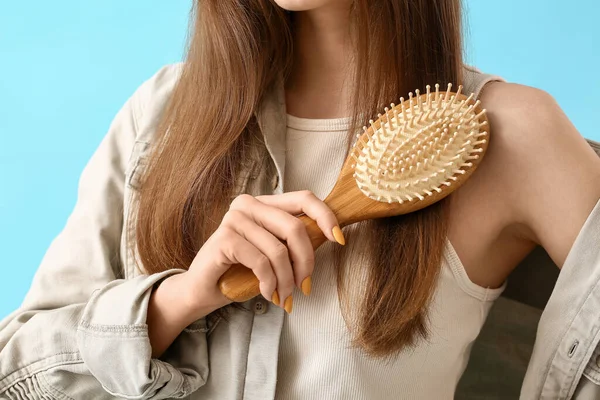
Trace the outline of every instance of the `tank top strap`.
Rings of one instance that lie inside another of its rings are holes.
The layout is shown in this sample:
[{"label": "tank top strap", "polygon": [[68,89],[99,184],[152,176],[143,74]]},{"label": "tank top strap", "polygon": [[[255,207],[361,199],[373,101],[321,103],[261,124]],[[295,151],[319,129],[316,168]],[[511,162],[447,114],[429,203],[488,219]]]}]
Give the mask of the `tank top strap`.
[{"label": "tank top strap", "polygon": [[492,302],[498,298],[506,288],[507,280],[498,288],[490,288],[479,286],[470,279],[459,257],[449,239],[447,238],[445,242],[445,247],[443,252],[444,260],[449,268],[456,283],[463,292],[483,302]]},{"label": "tank top strap", "polygon": [[491,74],[484,73],[475,67],[467,65],[463,65],[463,93],[468,94],[474,93],[475,98],[479,97],[481,91],[485,85],[490,82],[495,81],[506,82],[506,80],[500,76]]}]

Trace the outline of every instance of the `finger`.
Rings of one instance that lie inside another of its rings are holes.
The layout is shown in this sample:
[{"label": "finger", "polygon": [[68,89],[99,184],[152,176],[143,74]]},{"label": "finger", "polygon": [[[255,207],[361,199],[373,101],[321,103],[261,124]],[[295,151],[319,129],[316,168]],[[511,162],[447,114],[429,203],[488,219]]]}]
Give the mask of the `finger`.
[{"label": "finger", "polygon": [[[277,279],[268,257],[264,254],[255,246],[249,242],[235,231],[231,231],[231,233],[227,233],[225,240],[220,240],[221,245],[219,249],[222,259],[218,260],[218,264],[225,265],[241,264],[246,267],[252,270],[252,271],[259,281],[259,286],[261,294],[267,299],[271,299],[277,285]],[[219,278],[226,270],[220,272]]]},{"label": "finger", "polygon": [[[230,210],[223,219],[224,223],[234,230],[241,236],[253,245],[260,251],[269,258],[269,260],[277,279],[277,288],[278,294],[281,300],[285,300],[292,293],[295,281],[293,270],[288,249],[276,236],[266,229],[260,226],[256,222],[243,212],[236,210]],[[283,213],[290,218],[295,218],[282,211],[278,210]],[[309,251],[313,252],[309,242]],[[271,207],[274,211],[277,209]]]},{"label": "finger", "polygon": [[[285,241],[289,250],[288,257],[292,260],[293,270],[293,279],[297,287],[302,289],[302,283],[307,277],[312,275],[314,268],[314,250],[304,223],[297,218],[282,210],[274,206],[264,204],[254,199],[254,204],[248,207],[242,212],[238,210],[230,210],[229,213],[238,212],[245,214],[253,220],[255,224],[259,225],[280,239]],[[231,221],[237,221],[238,217],[234,217]]]},{"label": "finger", "polygon": [[303,213],[315,221],[327,239],[334,242],[338,242],[333,234],[333,228],[340,225],[337,218],[331,210],[323,201],[318,198],[310,191],[306,190],[302,191],[290,192],[277,195],[256,196],[255,199],[265,204],[276,207],[292,215],[298,215]]}]

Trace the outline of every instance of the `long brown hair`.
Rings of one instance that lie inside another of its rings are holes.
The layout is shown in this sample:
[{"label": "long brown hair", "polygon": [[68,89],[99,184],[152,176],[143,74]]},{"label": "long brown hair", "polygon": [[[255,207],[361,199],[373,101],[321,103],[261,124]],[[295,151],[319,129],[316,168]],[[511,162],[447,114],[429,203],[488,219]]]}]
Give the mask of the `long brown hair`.
[{"label": "long brown hair", "polygon": [[[219,224],[233,194],[235,180],[243,165],[250,142],[261,135],[254,115],[264,96],[281,76],[286,77],[294,58],[292,43],[293,17],[269,0],[236,0],[198,1],[193,8],[193,32],[183,70],[157,131],[157,141],[144,178],[140,196],[136,232],[138,251],[145,270],[151,274],[171,268],[188,268],[201,246]],[[349,251],[340,251],[335,255],[338,274],[338,292],[345,318],[352,332],[353,343],[373,356],[389,356],[427,335],[427,308],[436,284],[447,230],[445,201],[409,215],[361,223],[348,236],[349,244],[356,232],[365,234],[369,250],[365,268],[367,272],[360,298],[349,296],[353,264],[347,260]],[[355,0],[352,5],[352,16],[355,29],[356,57],[353,110],[355,126],[363,124],[360,116],[375,115],[382,106],[415,89],[436,83],[461,83],[462,54],[460,0]]]}]

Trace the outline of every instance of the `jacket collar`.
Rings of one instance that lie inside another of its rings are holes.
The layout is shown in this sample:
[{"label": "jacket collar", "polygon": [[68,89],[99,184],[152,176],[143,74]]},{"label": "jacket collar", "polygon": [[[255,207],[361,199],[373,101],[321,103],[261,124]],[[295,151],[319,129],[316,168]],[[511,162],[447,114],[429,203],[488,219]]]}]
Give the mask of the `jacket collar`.
[{"label": "jacket collar", "polygon": [[274,194],[278,194],[283,193],[283,184],[285,168],[286,131],[287,127],[286,112],[285,95],[283,79],[280,77],[272,86],[263,99],[256,112],[257,121],[263,136],[266,148],[275,166],[277,175],[276,179],[278,183],[274,190]]}]

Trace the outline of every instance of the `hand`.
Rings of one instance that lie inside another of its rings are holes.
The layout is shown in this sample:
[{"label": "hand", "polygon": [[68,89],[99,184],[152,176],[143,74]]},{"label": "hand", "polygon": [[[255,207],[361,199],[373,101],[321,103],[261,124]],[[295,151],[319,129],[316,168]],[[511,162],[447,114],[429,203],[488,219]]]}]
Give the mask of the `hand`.
[{"label": "hand", "polygon": [[[211,235],[197,254],[188,271],[186,280],[191,287],[192,304],[199,310],[217,309],[231,303],[220,291],[217,285],[219,278],[234,264],[241,264],[251,269],[260,282],[260,291],[264,297],[285,308],[287,312],[291,312],[293,287],[298,286],[307,296],[310,291],[311,277],[314,266],[314,251],[304,224],[294,216],[303,213],[315,221],[328,240],[336,242],[332,229],[339,230],[338,221],[328,206],[308,190],[281,194],[254,197],[244,194],[235,198],[217,230]],[[335,233],[341,235],[341,231]]]}]

